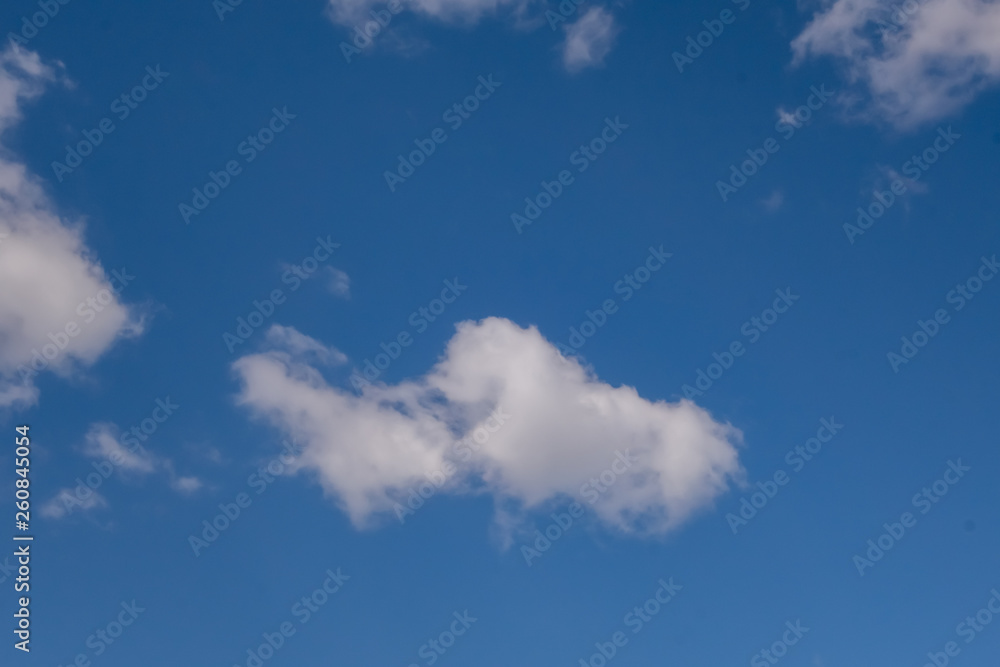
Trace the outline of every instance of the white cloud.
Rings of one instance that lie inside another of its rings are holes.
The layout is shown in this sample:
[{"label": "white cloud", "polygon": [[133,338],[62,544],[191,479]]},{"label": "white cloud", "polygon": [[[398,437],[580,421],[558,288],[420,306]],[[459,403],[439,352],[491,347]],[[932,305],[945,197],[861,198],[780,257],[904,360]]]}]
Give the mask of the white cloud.
[{"label": "white cloud", "polygon": [[[394,503],[433,473],[453,463],[459,470],[444,486],[449,493],[491,493],[499,506],[533,510],[563,497],[581,498],[581,484],[608,468],[619,450],[639,459],[592,508],[603,523],[626,532],[664,533],[725,492],[731,479],[743,477],[736,450],[742,434],[733,427],[713,421],[709,413],[687,400],[673,403],[643,399],[632,386],[613,387],[600,381],[573,359],[566,358],[534,328],[523,329],[503,318],[460,323],[441,360],[423,377],[393,385],[367,385],[359,395],[328,384],[320,372],[283,349],[245,356],[232,365],[241,382],[238,403],[304,445],[291,469],[312,471],[358,527],[368,524],[374,515],[392,511]],[[481,426],[494,431],[477,454],[466,461],[452,445]],[[489,417],[499,407],[503,424]]]},{"label": "white cloud", "polygon": [[314,339],[301,333],[294,328],[275,324],[270,327],[266,334],[266,341],[273,347],[285,350],[295,357],[306,358],[311,362],[317,362],[324,365],[337,365],[346,363],[347,356],[335,348],[326,346]]},{"label": "white cloud", "polygon": [[788,111],[780,107],[777,110],[777,116],[779,120],[779,123],[784,123],[797,128],[802,126],[796,117],[794,113]]},{"label": "white cloud", "polygon": [[140,446],[133,448],[127,448],[119,441],[117,428],[114,424],[103,422],[92,424],[85,437],[84,454],[92,459],[105,459],[116,468],[127,473],[148,474],[153,472],[156,467],[154,460],[151,454]]},{"label": "white cloud", "polygon": [[58,519],[65,517],[75,509],[86,511],[94,509],[107,507],[108,503],[101,495],[96,492],[92,491],[82,499],[78,499],[74,494],[74,489],[64,488],[59,491],[55,497],[41,506],[40,511],[41,515],[47,518]]},{"label": "white cloud", "polygon": [[327,286],[328,290],[336,296],[346,299],[350,299],[350,279],[347,273],[341,270],[331,267],[326,267],[329,275]]},{"label": "white cloud", "polygon": [[618,32],[614,16],[602,7],[593,7],[576,21],[564,27],[566,35],[562,48],[563,62],[566,68],[572,72],[603,64],[605,58],[611,50]]},{"label": "white cloud", "polygon": [[171,486],[177,491],[184,494],[191,494],[200,489],[203,485],[201,481],[196,477],[188,476],[186,477],[177,477],[171,481]]},{"label": "white cloud", "polygon": [[107,508],[110,503],[96,491],[116,473],[133,480],[159,472],[166,476],[172,489],[187,496],[203,487],[201,480],[192,476],[178,476],[170,459],[154,455],[143,447],[134,435],[121,432],[118,426],[110,422],[99,422],[91,425],[86,434],[81,452],[94,462],[86,474],[80,476],[81,484],[73,488],[64,488],[42,507],[43,516],[57,519],[65,517],[77,509],[84,511]]},{"label": "white cloud", "polygon": [[[977,94],[1000,80],[1000,3],[987,0],[926,0],[922,2],[896,3],[889,0],[836,0],[813,19],[792,43],[795,63],[799,63],[811,56],[830,56],[846,64],[848,79],[866,91],[867,102],[861,103],[860,112],[864,117],[881,118],[901,129],[909,129],[955,113],[975,98]],[[900,9],[903,4],[912,7],[910,14]]]},{"label": "white cloud", "polygon": [[[0,408],[30,405],[37,400],[33,369],[49,370],[64,376],[85,365],[92,364],[121,337],[141,333],[142,321],[117,299],[108,276],[84,243],[81,225],[63,222],[37,179],[0,144],[0,286],[0,399]],[[21,119],[21,104],[39,95],[46,83],[55,80],[55,69],[42,63],[36,54],[10,45],[0,56],[0,133],[6,132]],[[100,312],[85,305],[86,299],[100,299]],[[72,338],[66,331],[71,322],[77,327]],[[80,304],[88,311],[81,315]]]}]

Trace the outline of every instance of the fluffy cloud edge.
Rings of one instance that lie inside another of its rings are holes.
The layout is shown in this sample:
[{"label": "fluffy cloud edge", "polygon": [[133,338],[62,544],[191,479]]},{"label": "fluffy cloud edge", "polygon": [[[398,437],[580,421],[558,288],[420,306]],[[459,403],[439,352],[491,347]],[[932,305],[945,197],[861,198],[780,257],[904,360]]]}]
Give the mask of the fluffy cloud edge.
[{"label": "fluffy cloud edge", "polygon": [[[659,536],[676,528],[745,477],[738,454],[743,435],[731,425],[716,422],[707,411],[686,400],[675,403],[643,399],[633,387],[607,385],[572,358],[565,357],[533,327],[523,328],[501,317],[459,323],[440,360],[424,376],[390,385],[367,385],[357,394],[330,384],[318,369],[287,349],[274,348],[239,358],[232,367],[241,387],[235,399],[253,417],[267,422],[303,446],[289,470],[310,473],[358,528],[378,526],[380,518],[399,511],[400,503],[419,486],[433,480],[440,491],[454,496],[491,495],[504,515],[529,514],[564,499],[584,500],[599,523],[624,533]],[[636,462],[590,503],[594,488],[586,486],[625,454]]]},{"label": "fluffy cloud edge", "polygon": [[799,65],[811,58],[829,57],[843,65],[847,79],[856,89],[841,96],[841,102],[853,117],[868,122],[887,123],[902,131],[912,130],[957,113],[1000,79],[1000,4],[981,0],[909,0],[903,3],[892,3],[888,0],[833,0],[817,13],[791,43],[794,65]]},{"label": "fluffy cloud edge", "polygon": [[121,338],[139,335],[145,326],[142,317],[119,300],[117,288],[84,242],[81,224],[64,222],[38,179],[2,145],[3,134],[23,119],[23,105],[41,94],[46,85],[58,79],[59,65],[45,65],[36,53],[11,44],[0,55],[0,248],[0,321],[0,408],[14,409],[28,407],[40,398],[33,379],[42,371],[67,376],[95,362]]}]

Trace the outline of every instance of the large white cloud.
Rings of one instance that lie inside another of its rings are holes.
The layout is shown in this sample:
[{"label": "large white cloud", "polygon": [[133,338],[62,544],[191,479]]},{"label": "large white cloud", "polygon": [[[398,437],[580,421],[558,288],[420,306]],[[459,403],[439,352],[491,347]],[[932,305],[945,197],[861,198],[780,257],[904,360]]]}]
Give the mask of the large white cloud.
[{"label": "large white cloud", "polygon": [[[581,498],[581,485],[609,467],[620,451],[637,461],[592,506],[598,519],[625,532],[664,533],[727,490],[730,480],[744,475],[738,460],[739,430],[713,420],[709,413],[687,400],[675,403],[643,399],[632,386],[612,387],[595,377],[575,360],[564,356],[534,328],[523,329],[503,318],[461,323],[438,363],[424,376],[394,385],[367,385],[358,394],[329,384],[319,371],[284,348],[238,358],[233,367],[242,384],[237,401],[255,416],[266,419],[303,446],[292,469],[312,471],[357,526],[367,525],[373,516],[389,511],[416,486],[453,464],[458,469],[443,487],[451,493],[491,493],[499,506],[536,509],[556,499]],[[473,457],[453,445],[483,426],[493,432]]]},{"label": "large white cloud", "polygon": [[832,56],[846,66],[849,80],[864,89],[864,101],[859,109],[863,114],[883,119],[902,129],[908,129],[953,114],[976,97],[980,91],[997,83],[1000,78],[1000,3],[988,0],[836,0],[814,18],[792,43],[795,61],[800,62],[811,56]]},{"label": "large white cloud", "polygon": [[[52,371],[64,375],[93,362],[121,336],[139,334],[142,322],[118,300],[109,278],[83,240],[81,226],[62,221],[38,180],[0,143],[0,321],[0,408],[29,405],[38,399],[33,380],[38,371]],[[20,120],[23,103],[39,95],[47,83],[56,79],[56,72],[39,59],[38,55],[12,45],[0,54],[0,137]],[[88,298],[98,301],[96,306],[87,304]]]}]

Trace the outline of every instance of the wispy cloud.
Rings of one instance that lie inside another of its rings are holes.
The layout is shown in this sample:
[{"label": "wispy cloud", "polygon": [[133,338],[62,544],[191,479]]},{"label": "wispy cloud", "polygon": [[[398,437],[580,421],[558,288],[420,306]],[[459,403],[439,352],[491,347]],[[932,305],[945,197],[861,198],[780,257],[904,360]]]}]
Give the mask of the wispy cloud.
[{"label": "wispy cloud", "polygon": [[601,65],[610,52],[619,31],[613,14],[601,7],[593,7],[576,21],[564,27],[565,37],[562,48],[563,62],[566,68],[573,73],[587,68]]},{"label": "wispy cloud", "polygon": [[[334,23],[357,31],[373,20],[374,13],[383,12],[385,28],[379,28],[377,34],[387,34],[381,40],[403,53],[423,50],[427,45],[427,41],[411,34],[401,37],[398,33],[403,29],[398,22],[390,24],[392,17],[404,10],[425,18],[451,25],[474,25],[487,18],[505,18],[517,28],[527,31],[546,25],[542,10],[552,7],[537,0],[363,0],[328,0],[326,16]],[[594,6],[573,23],[563,26],[564,38],[559,48],[563,63],[570,73],[601,65],[612,49],[619,29],[613,14],[603,7]]]},{"label": "wispy cloud", "polygon": [[324,345],[315,339],[301,333],[294,328],[275,324],[270,327],[266,334],[266,342],[274,348],[285,350],[295,357],[307,359],[312,363],[340,365],[347,362],[347,356],[335,348]]},{"label": "wispy cloud", "polygon": [[108,503],[98,492],[92,491],[81,499],[76,496],[73,489],[61,489],[54,498],[42,504],[40,508],[40,514],[45,518],[59,519],[69,515],[75,508],[84,511],[107,507]]},{"label": "wispy cloud", "polygon": [[[856,85],[854,111],[865,119],[885,121],[901,129],[910,129],[955,113],[970,102],[983,90],[996,84],[1000,75],[1000,3],[984,0],[926,0],[920,3],[893,3],[888,0],[836,0],[816,16],[792,43],[795,64],[812,57],[829,56],[844,64],[848,80]],[[912,6],[911,12],[902,5]]]},{"label": "wispy cloud", "polygon": [[328,280],[327,281],[327,287],[330,292],[336,296],[346,299],[350,299],[350,279],[347,273],[341,270],[331,267],[327,267]]},{"label": "wispy cloud", "polygon": [[[530,3],[526,0],[393,0],[393,4],[399,5],[408,10],[434,19],[449,22],[475,23],[486,15],[495,15],[502,10],[515,11],[522,10]],[[385,0],[329,0],[327,7],[327,15],[334,22],[345,25],[353,25],[359,22],[371,20],[370,11],[385,8],[389,3]]]},{"label": "wispy cloud", "polygon": [[122,433],[115,423],[99,422],[91,425],[85,436],[80,452],[92,461],[93,470],[78,478],[76,487],[60,489],[54,497],[43,505],[42,514],[49,518],[62,518],[77,510],[84,511],[107,508],[110,504],[97,490],[116,474],[127,480],[134,482],[158,473],[166,477],[171,488],[180,494],[189,495],[200,489],[203,484],[197,477],[177,475],[173,460],[155,455],[142,446],[136,437],[128,432]]}]

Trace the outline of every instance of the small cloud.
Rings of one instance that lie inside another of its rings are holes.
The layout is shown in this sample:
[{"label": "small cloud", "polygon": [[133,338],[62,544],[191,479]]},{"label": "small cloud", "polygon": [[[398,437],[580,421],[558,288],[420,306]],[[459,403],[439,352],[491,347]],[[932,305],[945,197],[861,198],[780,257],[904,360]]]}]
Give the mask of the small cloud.
[{"label": "small cloud", "polygon": [[780,123],[785,123],[797,128],[801,126],[801,124],[795,116],[793,112],[786,111],[786,110],[780,107],[777,110],[777,115]]},{"label": "small cloud", "polygon": [[[130,431],[123,432],[116,424],[109,422],[99,422],[91,425],[85,436],[85,443],[80,450],[84,456],[94,460],[93,470],[79,479],[76,488],[66,488],[59,491],[56,496],[42,506],[41,514],[49,518],[63,518],[76,509],[85,510],[108,507],[108,501],[95,491],[116,473],[131,480],[159,473],[168,478],[171,488],[181,493],[190,493],[203,486],[196,477],[182,477],[175,474],[173,460],[157,456],[143,448],[136,436]],[[100,482],[90,481],[95,474]]]},{"label": "small cloud", "polygon": [[593,7],[575,22],[564,27],[566,37],[563,46],[563,63],[570,72],[577,72],[589,67],[602,65],[605,58],[610,52],[619,31],[612,13],[600,7]]},{"label": "small cloud", "polygon": [[914,194],[926,194],[930,189],[929,185],[925,182],[921,182],[901,174],[891,167],[879,164],[878,168],[884,180],[888,183],[887,187],[891,187],[891,184],[896,181],[901,181],[904,185],[907,192]]},{"label": "small cloud", "polygon": [[309,360],[326,365],[339,365],[347,362],[348,358],[345,354],[333,347],[329,347],[291,327],[274,324],[268,331],[266,335],[266,342],[273,347],[279,348],[303,360]]},{"label": "small cloud", "polygon": [[198,478],[194,476],[183,476],[176,473],[173,461],[164,459],[161,466],[169,478],[169,485],[175,491],[183,495],[190,495],[203,487],[202,481]]},{"label": "small cloud", "polygon": [[43,517],[57,519],[63,518],[75,509],[86,511],[98,508],[104,508],[108,506],[107,501],[98,493],[88,489],[89,493],[84,495],[82,499],[77,496],[74,489],[64,488],[59,491],[55,497],[41,506],[40,513]]},{"label": "small cloud", "polygon": [[782,190],[776,190],[766,198],[760,201],[765,210],[770,213],[774,213],[782,207],[784,203],[784,196]]},{"label": "small cloud", "polygon": [[409,25],[394,25],[372,43],[377,47],[405,58],[413,58],[431,49],[431,43],[425,38],[421,36]]},{"label": "small cloud", "polygon": [[183,448],[188,452],[215,465],[220,465],[225,461],[221,451],[216,447],[204,444],[187,443]]},{"label": "small cloud", "polygon": [[203,485],[201,481],[197,477],[189,476],[184,477],[177,477],[171,480],[171,486],[177,491],[183,494],[191,494],[200,489]]},{"label": "small cloud", "polygon": [[330,292],[336,296],[346,299],[350,299],[350,279],[347,273],[341,270],[331,267],[325,268],[329,276],[327,283],[327,287]]},{"label": "small cloud", "polygon": [[117,428],[114,424],[101,422],[91,426],[85,437],[86,444],[83,449],[83,453],[90,458],[99,459],[106,459],[111,466],[130,473],[148,474],[155,471],[156,465],[151,455],[139,445],[130,449],[125,447],[118,439]]},{"label": "small cloud", "polygon": [[862,192],[864,196],[873,201],[878,201],[884,205],[886,201],[893,202],[901,202],[904,211],[910,212],[912,197],[926,194],[930,189],[928,184],[901,174],[893,168],[885,165],[877,165],[877,174],[869,180]]}]

